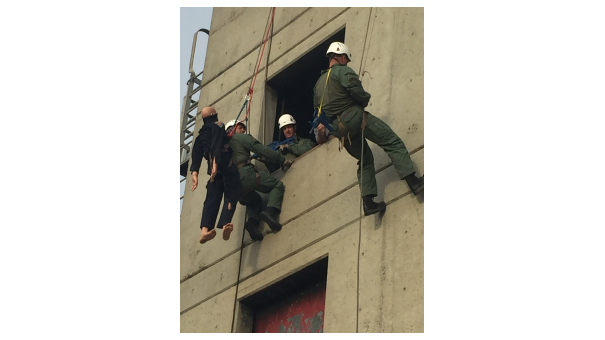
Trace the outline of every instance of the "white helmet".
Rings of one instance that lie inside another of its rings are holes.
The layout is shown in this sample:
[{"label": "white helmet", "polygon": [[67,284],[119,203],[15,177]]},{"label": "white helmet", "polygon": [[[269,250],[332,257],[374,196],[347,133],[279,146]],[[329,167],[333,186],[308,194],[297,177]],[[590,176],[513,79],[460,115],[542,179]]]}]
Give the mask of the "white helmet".
[{"label": "white helmet", "polygon": [[339,42],[333,42],[329,47],[326,53],[327,57],[329,53],[342,54],[346,54],[350,62],[352,60],[351,55],[351,54],[348,47],[343,43]]},{"label": "white helmet", "polygon": [[[238,121],[234,119],[234,120],[229,121],[225,126],[225,130],[228,131],[229,131],[230,128],[235,126],[237,122]],[[240,122],[238,123],[243,125],[243,123]]]},{"label": "white helmet", "polygon": [[296,124],[294,117],[289,114],[285,114],[280,117],[278,122],[279,126],[279,130],[280,129],[285,126],[293,124]]}]

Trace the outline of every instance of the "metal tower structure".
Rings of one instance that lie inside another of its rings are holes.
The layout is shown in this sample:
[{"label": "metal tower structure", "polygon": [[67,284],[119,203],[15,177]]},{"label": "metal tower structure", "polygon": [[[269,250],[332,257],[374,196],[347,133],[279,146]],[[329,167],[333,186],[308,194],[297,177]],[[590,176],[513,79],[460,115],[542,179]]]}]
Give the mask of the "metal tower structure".
[{"label": "metal tower structure", "polygon": [[195,54],[197,38],[199,31],[209,35],[209,30],[203,28],[194,33],[193,43],[191,53],[189,70],[190,76],[189,80],[187,82],[188,87],[186,96],[183,99],[181,118],[180,141],[180,175],[186,178],[193,140],[195,121],[197,113],[198,101],[193,100],[193,96],[201,90],[201,81],[200,77],[203,73],[203,69],[199,74],[196,75],[193,69],[193,65]]}]

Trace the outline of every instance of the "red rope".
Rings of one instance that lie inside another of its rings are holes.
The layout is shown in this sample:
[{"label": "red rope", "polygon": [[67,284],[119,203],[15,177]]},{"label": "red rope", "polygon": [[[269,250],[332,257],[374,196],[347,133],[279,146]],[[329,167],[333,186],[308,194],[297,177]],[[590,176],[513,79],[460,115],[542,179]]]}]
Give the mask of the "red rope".
[{"label": "red rope", "polygon": [[258,62],[255,71],[255,73],[252,84],[248,92],[248,94],[250,97],[247,108],[245,117],[242,121],[242,122],[247,120],[250,112],[251,104],[253,96],[253,91],[256,79],[257,76],[259,71],[260,65],[266,44],[268,40],[268,36],[270,31],[271,31],[272,24],[275,12],[276,7],[273,7],[270,21],[265,37]]}]

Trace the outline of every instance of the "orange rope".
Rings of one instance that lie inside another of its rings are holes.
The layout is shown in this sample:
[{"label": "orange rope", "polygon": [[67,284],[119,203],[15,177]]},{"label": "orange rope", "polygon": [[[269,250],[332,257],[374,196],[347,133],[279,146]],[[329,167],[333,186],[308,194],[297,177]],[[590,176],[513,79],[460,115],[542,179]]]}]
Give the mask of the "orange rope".
[{"label": "orange rope", "polygon": [[251,107],[251,104],[253,96],[253,91],[256,79],[257,76],[259,71],[260,65],[266,44],[268,40],[268,36],[273,22],[275,11],[275,7],[272,8],[272,13],[270,21],[267,30],[261,51],[255,71],[254,77],[252,82],[252,86],[249,89],[248,93],[246,94],[250,96],[250,97],[247,108],[245,118],[240,122],[244,122],[248,119]]}]

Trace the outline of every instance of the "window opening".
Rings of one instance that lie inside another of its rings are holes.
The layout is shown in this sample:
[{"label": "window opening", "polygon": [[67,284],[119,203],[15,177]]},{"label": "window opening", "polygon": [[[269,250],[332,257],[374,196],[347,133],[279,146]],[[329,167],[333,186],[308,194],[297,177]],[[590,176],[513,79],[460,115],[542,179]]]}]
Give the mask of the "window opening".
[{"label": "window opening", "polygon": [[258,333],[310,333],[323,332],[323,327],[328,261],[328,257],[324,257],[293,274],[266,288],[240,301],[240,308],[246,311],[246,318],[248,325],[243,325],[239,330]]},{"label": "window opening", "polygon": [[314,134],[308,132],[312,129],[311,121],[313,120],[313,88],[322,71],[328,68],[328,62],[325,54],[330,44],[335,41],[345,42],[345,27],[328,38],[285,69],[266,82],[266,83],[278,93],[276,118],[274,124],[273,141],[280,141],[286,139],[280,130],[277,123],[279,118],[282,114],[287,113],[293,116],[297,123],[297,135],[303,138],[310,139],[316,143]]}]

